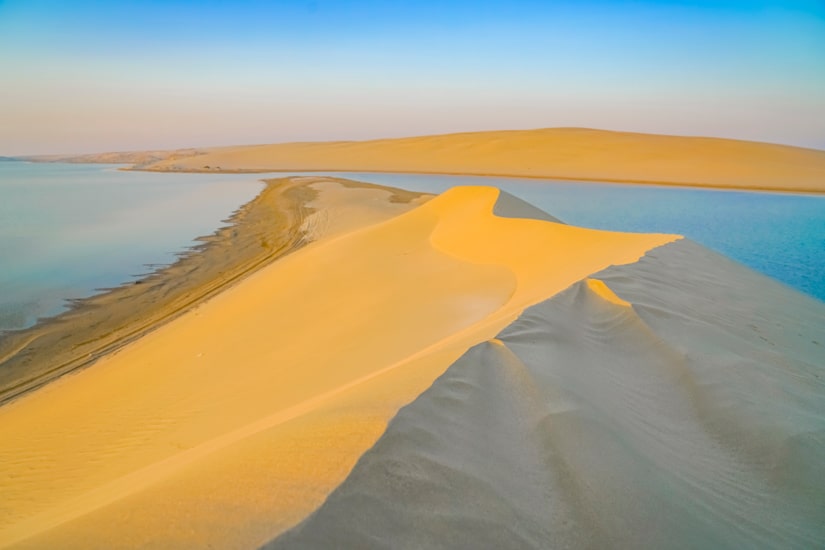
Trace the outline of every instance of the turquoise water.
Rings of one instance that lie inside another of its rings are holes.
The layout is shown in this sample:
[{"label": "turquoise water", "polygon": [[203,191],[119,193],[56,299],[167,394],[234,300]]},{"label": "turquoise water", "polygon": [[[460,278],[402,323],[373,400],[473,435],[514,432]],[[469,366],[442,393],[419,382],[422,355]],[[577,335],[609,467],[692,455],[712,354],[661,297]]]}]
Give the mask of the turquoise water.
[{"label": "turquoise water", "polygon": [[342,173],[334,175],[408,189],[438,193],[456,185],[494,185],[524,199],[566,222],[578,226],[621,231],[675,233],[683,235],[801,291],[825,301],[825,195],[748,192],[642,185],[628,185],[487,177],[361,173]]},{"label": "turquoise water", "polygon": [[0,330],[27,327],[41,317],[54,315],[67,307],[66,300],[90,296],[98,289],[117,286],[151,270],[150,265],[172,263],[180,252],[193,245],[193,238],[213,233],[231,213],[258,193],[262,186],[255,175],[163,174],[118,171],[113,165],[51,164],[0,162]]}]

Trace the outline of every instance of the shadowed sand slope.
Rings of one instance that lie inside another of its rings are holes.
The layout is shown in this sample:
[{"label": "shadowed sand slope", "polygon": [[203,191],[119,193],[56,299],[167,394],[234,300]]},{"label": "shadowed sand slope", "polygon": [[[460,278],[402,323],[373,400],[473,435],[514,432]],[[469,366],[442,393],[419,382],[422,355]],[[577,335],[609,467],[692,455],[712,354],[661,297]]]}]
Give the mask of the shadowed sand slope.
[{"label": "shadowed sand slope", "polygon": [[653,250],[637,263],[607,269],[530,308],[495,337],[470,349],[412,404],[402,409],[344,482],[312,516],[265,548],[820,548],[825,546],[825,409],[825,306],[684,239]]},{"label": "shadowed sand slope", "polygon": [[[302,221],[304,231],[318,231],[327,236],[273,262],[237,284],[91,366],[0,408],[0,547],[32,548],[147,547],[188,548],[245,548],[262,544],[308,515],[343,480],[359,456],[375,442],[398,409],[415,398],[469,347],[492,337],[529,306],[610,265],[635,262],[649,250],[679,238],[671,235],[638,235],[587,230],[549,221],[516,218],[526,207],[511,199],[498,204],[499,190],[487,187],[457,187],[411,210],[387,219],[385,205],[397,195],[353,188],[340,181],[314,181],[313,213]],[[372,199],[385,214],[363,212]]]},{"label": "shadowed sand slope", "polygon": [[279,144],[215,148],[201,154],[164,160],[142,166],[151,170],[226,171],[318,170],[408,172],[536,177],[714,186],[721,187],[825,192],[825,151],[726,139],[667,136],[573,128],[464,133],[384,140]]}]

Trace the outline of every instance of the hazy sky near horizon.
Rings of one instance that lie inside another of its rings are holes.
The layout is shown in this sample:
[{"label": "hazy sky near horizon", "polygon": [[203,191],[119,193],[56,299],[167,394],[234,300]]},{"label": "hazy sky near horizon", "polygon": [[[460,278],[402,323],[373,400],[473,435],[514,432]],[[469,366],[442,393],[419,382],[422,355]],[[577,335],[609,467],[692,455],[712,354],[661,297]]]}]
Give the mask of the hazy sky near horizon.
[{"label": "hazy sky near horizon", "polygon": [[637,1],[376,0],[186,1],[182,0],[96,1],[0,0],[0,155],[87,152],[336,139],[361,139],[461,131],[571,126],[686,135],[704,135],[766,141],[825,149],[825,2],[806,0],[770,1],[699,0]]}]

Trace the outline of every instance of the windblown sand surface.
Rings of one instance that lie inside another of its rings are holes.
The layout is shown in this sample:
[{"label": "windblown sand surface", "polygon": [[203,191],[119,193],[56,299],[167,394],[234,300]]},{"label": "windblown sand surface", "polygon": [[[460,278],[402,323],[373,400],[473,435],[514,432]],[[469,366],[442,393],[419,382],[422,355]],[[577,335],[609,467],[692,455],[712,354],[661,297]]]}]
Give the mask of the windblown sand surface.
[{"label": "windblown sand surface", "polygon": [[688,241],[678,241],[651,251],[636,264],[611,267],[530,308],[494,338],[472,348],[412,404],[401,410],[381,437],[316,513],[265,548],[716,548],[821,548],[825,543],[825,344],[825,306]]},{"label": "windblown sand surface", "polygon": [[[316,241],[266,266],[220,294],[81,371],[65,377],[0,408],[0,546],[21,548],[156,547],[183,548],[246,548],[266,542],[310,514],[346,476],[359,457],[377,440],[396,411],[417,397],[470,347],[491,338],[527,308],[608,265],[635,262],[649,250],[678,238],[666,235],[635,235],[581,229],[553,222],[518,218],[532,208],[489,187],[456,188],[405,213],[386,219],[407,206],[389,202],[389,191],[349,189],[339,182],[310,180],[317,195],[303,229],[328,228]],[[364,208],[374,210],[363,224]]]},{"label": "windblown sand surface", "polygon": [[730,188],[825,192],[825,151],[726,139],[667,136],[571,128],[482,132],[364,141],[301,143],[214,148],[198,154],[139,164],[141,169],[200,171],[361,171],[488,175],[708,186]]},{"label": "windblown sand surface", "polygon": [[334,202],[334,208],[322,208],[316,213],[311,199],[318,193],[312,185],[341,187],[329,178],[295,178],[271,180],[259,195],[230,218],[230,225],[219,230],[212,236],[201,238],[202,244],[174,264],[149,275],[130,285],[125,285],[85,300],[79,300],[71,310],[28,329],[7,333],[0,340],[0,404],[73,370],[83,367],[192,307],[207,297],[213,295],[264,265],[303,246],[310,241],[342,230],[329,216],[377,221],[391,217],[416,205],[421,194],[346,181],[348,194]]},{"label": "windblown sand surface", "polygon": [[816,548],[825,545],[825,371],[825,305],[676,236],[613,233],[570,227],[516,198],[489,187],[458,187],[432,199],[330,178],[288,179],[307,210],[291,225],[304,244],[94,364],[0,407],[0,547],[27,548],[592,548]]}]

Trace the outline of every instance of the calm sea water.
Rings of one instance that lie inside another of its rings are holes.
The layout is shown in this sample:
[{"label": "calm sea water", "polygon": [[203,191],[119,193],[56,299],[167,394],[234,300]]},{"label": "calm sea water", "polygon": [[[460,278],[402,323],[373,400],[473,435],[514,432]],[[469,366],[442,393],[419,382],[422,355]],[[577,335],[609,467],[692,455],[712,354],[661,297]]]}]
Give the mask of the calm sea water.
[{"label": "calm sea water", "polygon": [[162,174],[118,171],[113,165],[47,164],[16,162],[0,162],[0,330],[27,327],[39,318],[56,314],[67,306],[66,300],[90,296],[98,289],[116,286],[148,272],[150,264],[169,264],[199,236],[212,234],[233,211],[256,195],[262,187],[256,176],[229,175]]},{"label": "calm sea water", "polygon": [[[178,253],[195,243],[192,238],[212,233],[236,209],[260,191],[259,175],[167,174],[119,171],[112,165],[40,164],[0,161],[0,330],[30,326],[40,317],[54,315],[66,307],[66,300],[94,295],[95,289],[117,286],[151,270],[147,265],[172,263]],[[456,185],[494,185],[526,200],[569,223],[599,229],[682,234],[821,300],[825,300],[825,196],[725,191],[664,187],[459,176],[348,173],[332,175],[404,188],[437,193]]]},{"label": "calm sea water", "polygon": [[825,195],[748,192],[657,186],[462,176],[353,173],[340,173],[333,175],[413,190],[438,193],[456,185],[493,185],[524,199],[568,223],[579,226],[618,231],[675,233],[683,235],[801,291],[825,301]]}]

